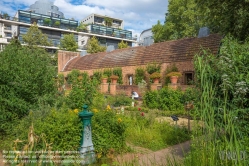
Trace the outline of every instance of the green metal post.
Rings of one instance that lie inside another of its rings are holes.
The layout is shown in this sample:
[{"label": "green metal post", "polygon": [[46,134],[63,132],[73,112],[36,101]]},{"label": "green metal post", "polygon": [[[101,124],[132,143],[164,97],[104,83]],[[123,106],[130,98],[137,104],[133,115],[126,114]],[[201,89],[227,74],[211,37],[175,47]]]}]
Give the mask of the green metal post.
[{"label": "green metal post", "polygon": [[82,160],[81,164],[83,165],[87,165],[92,163],[95,162],[95,156],[94,149],[92,141],[91,123],[91,118],[93,115],[93,113],[88,111],[87,109],[88,107],[87,105],[83,105],[83,109],[79,114],[79,116],[81,119],[83,127],[83,131],[82,136],[80,143],[80,155]]}]

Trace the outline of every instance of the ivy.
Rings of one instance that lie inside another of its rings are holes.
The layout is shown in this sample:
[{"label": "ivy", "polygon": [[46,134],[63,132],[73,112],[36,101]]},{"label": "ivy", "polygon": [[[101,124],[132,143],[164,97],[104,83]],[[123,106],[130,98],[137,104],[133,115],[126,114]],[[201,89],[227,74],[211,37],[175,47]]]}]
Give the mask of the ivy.
[{"label": "ivy", "polygon": [[150,74],[151,74],[155,72],[161,73],[160,72],[161,68],[161,64],[154,62],[150,63],[148,63],[146,67],[146,71]]},{"label": "ivy", "polygon": [[117,81],[119,84],[123,84],[123,80],[121,79],[123,78],[122,73],[122,68],[113,68],[113,74],[119,77]]},{"label": "ivy", "polygon": [[141,82],[143,81],[141,80],[145,80],[145,69],[141,67],[137,67],[139,68],[136,68],[135,73],[135,84],[137,85]]}]

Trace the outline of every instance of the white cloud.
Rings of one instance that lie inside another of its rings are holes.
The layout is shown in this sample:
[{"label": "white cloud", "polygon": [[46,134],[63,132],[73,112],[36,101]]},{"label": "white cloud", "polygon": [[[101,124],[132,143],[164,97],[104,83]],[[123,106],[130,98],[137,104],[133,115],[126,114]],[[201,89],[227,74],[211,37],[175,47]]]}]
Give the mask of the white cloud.
[{"label": "white cloud", "polygon": [[[59,10],[63,12],[66,18],[73,18],[80,21],[81,20],[92,13],[95,13],[121,19],[125,20],[124,21],[125,29],[130,30],[135,34],[140,33],[144,30],[152,27],[152,25],[156,24],[158,20],[164,21],[165,17],[165,12],[166,14],[168,4],[168,0],[107,0],[53,0],[55,5],[59,7]],[[0,0],[0,11],[9,13],[12,17],[18,9],[26,9],[36,1],[33,0]]]}]

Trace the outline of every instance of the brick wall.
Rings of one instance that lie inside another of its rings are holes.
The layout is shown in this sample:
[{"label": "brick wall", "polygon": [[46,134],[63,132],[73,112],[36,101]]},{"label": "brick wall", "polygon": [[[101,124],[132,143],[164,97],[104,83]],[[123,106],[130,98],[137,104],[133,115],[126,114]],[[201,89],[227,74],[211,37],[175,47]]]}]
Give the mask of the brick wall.
[{"label": "brick wall", "polygon": [[[118,85],[117,88],[117,94],[120,93],[124,93],[129,96],[130,96],[132,89],[137,92],[141,97],[141,92],[139,91],[138,86],[134,85],[135,71],[135,69],[139,67],[143,67],[146,68],[146,65],[141,65],[143,66],[130,66],[122,67],[123,83],[123,85]],[[58,54],[58,72],[62,73],[66,76],[69,72],[62,72],[62,70],[69,60],[75,57],[79,56],[81,55],[77,52],[59,51]],[[184,73],[185,72],[194,72],[194,65],[192,60],[187,60],[183,62],[174,62],[174,63],[180,72]],[[165,75],[165,71],[167,67],[173,65],[173,63],[162,63],[161,67],[161,71],[162,75]],[[94,74],[92,73],[97,70],[104,70],[102,69],[97,69],[91,70],[81,70],[81,72],[87,72],[90,76]],[[129,80],[128,76],[133,76],[133,84],[131,85],[129,85]],[[179,81],[179,82],[182,86],[184,83],[184,77],[181,77]],[[165,80],[161,79],[162,84],[164,85],[164,81]]]},{"label": "brick wall", "polygon": [[58,53],[58,71],[59,73],[63,71],[64,66],[66,65],[68,61],[75,57],[81,56],[80,55],[80,53],[79,52],[75,52],[65,51],[59,50]]}]

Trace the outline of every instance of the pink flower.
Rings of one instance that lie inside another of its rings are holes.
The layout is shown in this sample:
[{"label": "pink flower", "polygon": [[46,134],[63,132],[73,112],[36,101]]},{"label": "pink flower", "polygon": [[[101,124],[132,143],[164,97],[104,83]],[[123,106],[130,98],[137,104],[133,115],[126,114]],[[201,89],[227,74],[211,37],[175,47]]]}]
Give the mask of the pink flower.
[{"label": "pink flower", "polygon": [[143,113],[142,111],[141,116],[144,116],[144,112]]},{"label": "pink flower", "polygon": [[141,108],[139,106],[138,111],[141,111]]}]

